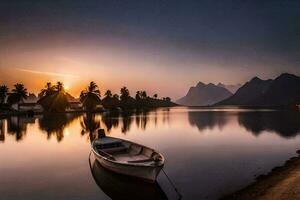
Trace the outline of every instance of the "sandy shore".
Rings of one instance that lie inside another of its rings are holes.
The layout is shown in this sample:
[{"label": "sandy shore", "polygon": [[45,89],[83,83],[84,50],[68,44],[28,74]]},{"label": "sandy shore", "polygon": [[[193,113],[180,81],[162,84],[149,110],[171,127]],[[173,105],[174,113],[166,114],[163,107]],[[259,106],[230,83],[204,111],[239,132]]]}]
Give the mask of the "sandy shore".
[{"label": "sandy shore", "polygon": [[[256,181],[252,184],[243,189],[221,199],[226,200],[287,200],[295,200],[300,199],[300,155],[296,156],[298,157],[293,157],[287,161],[283,166],[273,168],[269,174],[259,176]],[[300,153],[298,150],[297,153]]]}]

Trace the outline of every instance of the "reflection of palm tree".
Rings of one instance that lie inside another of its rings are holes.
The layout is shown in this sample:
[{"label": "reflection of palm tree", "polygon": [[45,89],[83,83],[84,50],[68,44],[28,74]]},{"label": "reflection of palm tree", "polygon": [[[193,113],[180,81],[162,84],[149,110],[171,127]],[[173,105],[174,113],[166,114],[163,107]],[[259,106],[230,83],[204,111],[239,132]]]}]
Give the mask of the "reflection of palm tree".
[{"label": "reflection of palm tree", "polygon": [[142,130],[146,130],[148,119],[148,114],[146,111],[142,113],[141,128]]},{"label": "reflection of palm tree", "polygon": [[22,101],[27,98],[27,90],[24,86],[23,84],[18,83],[13,86],[16,88],[12,89],[12,93],[9,95],[8,99],[8,103],[11,104],[17,103],[21,101]]},{"label": "reflection of palm tree", "polygon": [[82,129],[81,134],[84,135],[87,133],[89,134],[89,137],[91,143],[96,137],[96,132],[100,127],[100,121],[96,119],[96,117],[94,113],[87,113],[86,116],[84,116],[82,121],[80,122]]},{"label": "reflection of palm tree", "polygon": [[100,91],[96,83],[92,81],[89,85],[86,90],[82,91],[80,95],[80,99],[83,104],[83,106],[87,109],[85,110],[91,111],[95,109],[95,107],[101,103],[100,95]]},{"label": "reflection of palm tree", "polygon": [[4,121],[2,120],[0,120],[0,141],[3,141],[4,143],[5,139],[5,130]]},{"label": "reflection of palm tree", "polygon": [[16,141],[19,141],[23,139],[25,134],[26,134],[27,128],[27,124],[30,123],[34,123],[34,118],[23,117],[15,116],[14,116],[7,119],[7,130],[8,134],[15,135],[16,137]]},{"label": "reflection of palm tree", "polygon": [[79,115],[77,114],[44,114],[42,118],[40,119],[39,120],[39,128],[47,132],[47,139],[50,139],[52,135],[55,135],[56,138],[59,143],[64,137],[64,129],[68,127],[71,122],[76,119]]},{"label": "reflection of palm tree", "polygon": [[132,115],[133,113],[129,111],[125,112],[123,112],[122,115],[122,127],[121,129],[122,133],[127,133],[130,129],[130,127],[132,123]]},{"label": "reflection of palm tree", "polygon": [[105,125],[107,129],[108,132],[110,132],[113,126],[114,127],[118,127],[119,123],[119,112],[111,112],[108,114],[103,114],[102,117],[102,121]]},{"label": "reflection of palm tree", "polygon": [[141,128],[142,130],[146,130],[148,119],[149,121],[148,114],[149,114],[148,110],[138,110],[137,109],[135,118],[137,127]]},{"label": "reflection of palm tree", "polygon": [[8,91],[8,87],[5,85],[1,85],[0,88],[0,104],[3,104],[5,101],[5,99],[7,95]]}]

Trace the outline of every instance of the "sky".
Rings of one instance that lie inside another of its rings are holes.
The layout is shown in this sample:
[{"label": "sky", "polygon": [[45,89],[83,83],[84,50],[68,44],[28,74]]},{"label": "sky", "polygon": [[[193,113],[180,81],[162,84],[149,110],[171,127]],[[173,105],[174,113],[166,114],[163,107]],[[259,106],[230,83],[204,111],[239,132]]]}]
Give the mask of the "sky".
[{"label": "sky", "polygon": [[255,76],[265,79],[275,77],[284,72],[300,75],[300,1],[278,0],[274,1],[252,0],[188,0],[184,1],[168,0],[134,0],[130,1],[122,0],[91,0],[87,1],[69,0],[35,0],[2,0],[0,4],[0,84],[7,84],[11,87],[16,82],[24,83],[29,91],[37,93],[44,86],[47,81],[61,81],[69,88],[69,92],[76,96],[93,80],[98,84],[103,94],[106,89],[110,89],[117,94],[122,86],[127,86],[133,96],[136,90],[146,90],[151,95],[157,92],[159,96],[169,96],[176,99],[186,94],[190,86],[196,85],[198,81],[205,82],[232,84],[243,83]]}]

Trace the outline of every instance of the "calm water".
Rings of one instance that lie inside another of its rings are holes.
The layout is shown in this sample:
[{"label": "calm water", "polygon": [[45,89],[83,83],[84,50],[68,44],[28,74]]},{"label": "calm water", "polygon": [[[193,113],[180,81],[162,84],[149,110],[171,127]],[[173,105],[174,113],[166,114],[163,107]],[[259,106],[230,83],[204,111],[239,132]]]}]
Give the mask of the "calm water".
[{"label": "calm water", "polygon": [[183,199],[216,199],[222,195],[230,193],[251,183],[257,175],[268,172],[275,166],[281,165],[290,157],[295,155],[295,151],[300,148],[300,113],[265,110],[217,109],[207,110],[203,109],[171,108],[139,113],[92,115],[49,115],[30,117],[12,117],[0,120],[0,199],[121,199],[139,199],[144,194],[151,199],[176,199],[176,194],[162,172],[158,178],[158,184],[151,186],[109,172],[105,170],[95,162],[92,156],[89,162],[90,141],[95,135],[90,133],[101,127],[110,135],[127,139],[158,149],[166,158],[165,170],[183,195]]}]

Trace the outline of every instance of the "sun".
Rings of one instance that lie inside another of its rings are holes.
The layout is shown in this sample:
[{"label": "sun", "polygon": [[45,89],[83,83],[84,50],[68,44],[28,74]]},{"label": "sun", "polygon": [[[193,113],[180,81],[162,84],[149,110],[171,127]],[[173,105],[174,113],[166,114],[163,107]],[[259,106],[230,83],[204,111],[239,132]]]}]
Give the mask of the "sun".
[{"label": "sun", "polygon": [[67,85],[63,88],[65,88],[65,90],[69,90],[71,88]]}]

